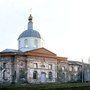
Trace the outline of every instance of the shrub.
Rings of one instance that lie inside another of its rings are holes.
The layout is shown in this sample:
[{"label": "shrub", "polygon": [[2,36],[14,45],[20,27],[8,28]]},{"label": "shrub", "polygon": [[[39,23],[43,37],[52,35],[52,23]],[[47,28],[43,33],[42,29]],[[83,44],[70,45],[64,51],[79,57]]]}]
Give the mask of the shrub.
[{"label": "shrub", "polygon": [[0,90],[66,90],[64,89],[69,90],[90,90],[90,83],[71,83],[63,84],[57,83],[54,83],[50,84],[29,84],[15,85],[2,85],[0,86]]}]

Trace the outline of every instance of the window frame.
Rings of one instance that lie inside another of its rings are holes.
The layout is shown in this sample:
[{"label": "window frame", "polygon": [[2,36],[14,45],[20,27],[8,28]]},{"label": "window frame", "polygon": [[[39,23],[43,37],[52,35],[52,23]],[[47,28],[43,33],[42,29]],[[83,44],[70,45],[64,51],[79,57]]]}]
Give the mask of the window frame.
[{"label": "window frame", "polygon": [[38,48],[38,40],[36,38],[34,41],[34,48]]},{"label": "window frame", "polygon": [[33,79],[38,79],[38,73],[39,72],[35,71],[33,73]]},{"label": "window frame", "polygon": [[33,66],[34,68],[38,68],[38,64],[37,63],[33,63]]},{"label": "window frame", "polygon": [[51,71],[48,73],[48,79],[51,80],[53,79],[53,75]]},{"label": "window frame", "polygon": [[30,47],[28,45],[28,39],[25,39],[24,42],[24,47],[26,48]]},{"label": "window frame", "polygon": [[52,64],[49,64],[48,67],[48,69],[52,69]]}]

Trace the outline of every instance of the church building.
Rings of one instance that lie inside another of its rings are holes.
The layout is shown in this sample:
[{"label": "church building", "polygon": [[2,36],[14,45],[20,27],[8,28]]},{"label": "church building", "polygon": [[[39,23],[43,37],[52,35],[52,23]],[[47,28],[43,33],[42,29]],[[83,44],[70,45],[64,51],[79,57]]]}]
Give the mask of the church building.
[{"label": "church building", "polygon": [[65,57],[59,57],[54,53],[48,50],[42,46],[43,41],[42,40],[41,36],[39,32],[35,30],[33,30],[33,20],[32,22],[33,18],[31,14],[30,15],[28,19],[28,26],[27,30],[26,30],[20,34],[20,36],[18,38],[18,50],[8,49],[6,49],[1,52],[0,53],[0,83],[45,83],[49,82],[47,83],[56,82],[57,80],[57,75],[58,77],[57,72],[58,68],[57,66],[58,62],[63,61],[67,61],[67,58]]}]

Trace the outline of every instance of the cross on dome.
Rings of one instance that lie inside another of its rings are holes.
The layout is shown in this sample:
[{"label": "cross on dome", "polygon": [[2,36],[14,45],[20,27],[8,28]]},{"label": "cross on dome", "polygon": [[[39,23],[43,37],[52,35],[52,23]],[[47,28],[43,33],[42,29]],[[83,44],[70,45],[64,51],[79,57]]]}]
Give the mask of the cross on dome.
[{"label": "cross on dome", "polygon": [[33,9],[30,9],[30,15],[28,19],[30,22],[33,18],[31,14],[31,10]]},{"label": "cross on dome", "polygon": [[34,18],[32,16],[31,13],[28,19],[30,21]]}]

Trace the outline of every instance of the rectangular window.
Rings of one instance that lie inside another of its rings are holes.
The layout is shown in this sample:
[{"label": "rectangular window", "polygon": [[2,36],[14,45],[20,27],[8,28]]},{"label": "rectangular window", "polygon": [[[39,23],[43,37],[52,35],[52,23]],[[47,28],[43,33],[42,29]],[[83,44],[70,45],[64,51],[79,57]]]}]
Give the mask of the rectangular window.
[{"label": "rectangular window", "polygon": [[63,65],[62,67],[62,71],[65,71],[65,67]]},{"label": "rectangular window", "polygon": [[34,63],[34,68],[38,68],[38,64],[36,63]]},{"label": "rectangular window", "polygon": [[69,71],[73,71],[73,66],[69,66]]},{"label": "rectangular window", "polygon": [[52,69],[52,64],[49,64],[48,67],[48,69]]},{"label": "rectangular window", "polygon": [[78,67],[76,66],[75,65],[74,69],[77,73],[78,70]]}]

